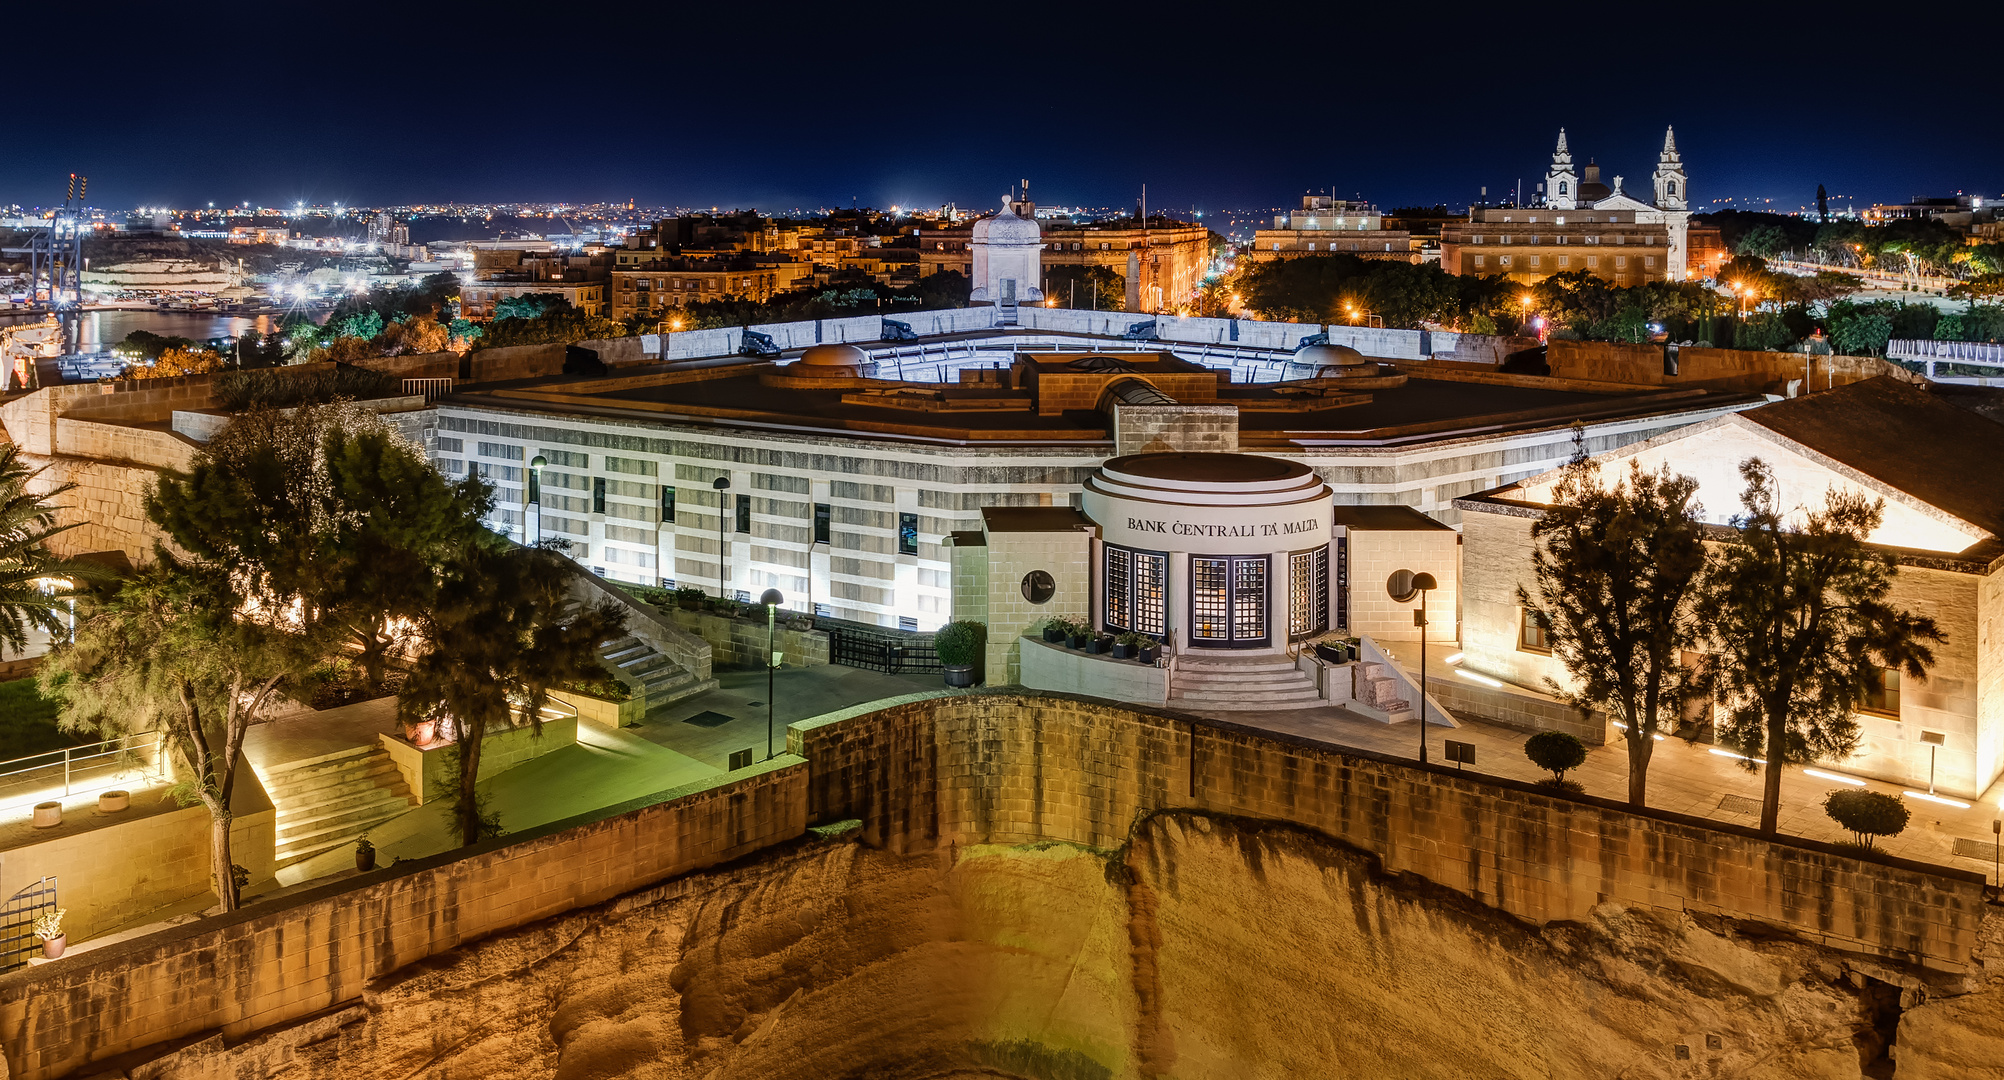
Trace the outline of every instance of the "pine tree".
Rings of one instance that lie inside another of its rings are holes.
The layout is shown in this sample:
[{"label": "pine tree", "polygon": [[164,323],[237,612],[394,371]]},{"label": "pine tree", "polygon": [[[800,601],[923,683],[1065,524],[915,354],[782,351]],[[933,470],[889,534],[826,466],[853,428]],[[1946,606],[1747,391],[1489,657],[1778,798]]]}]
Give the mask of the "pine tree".
[{"label": "pine tree", "polygon": [[1658,730],[1675,722],[1692,691],[1691,678],[1679,657],[1697,638],[1688,608],[1706,558],[1694,479],[1668,472],[1647,473],[1634,461],[1625,479],[1614,487],[1606,487],[1576,431],[1576,452],[1556,487],[1552,503],[1532,528],[1537,595],[1519,589],[1519,601],[1545,616],[1552,650],[1574,679],[1571,689],[1551,683],[1552,692],[1579,709],[1605,711],[1621,724],[1629,758],[1629,802],[1644,805],[1648,771]]},{"label": "pine tree", "polygon": [[484,820],[476,788],[485,734],[528,723],[540,734],[541,713],[553,688],[606,678],[597,647],[624,632],[624,615],[613,601],[566,610],[568,576],[581,572],[564,557],[543,549],[515,547],[491,535],[465,543],[444,566],[439,586],[419,625],[429,649],[417,660],[399,701],[399,716],[407,723],[431,722],[451,734],[458,747],[458,788],[455,814],[464,844],[478,843],[492,826]]},{"label": "pine tree", "polygon": [[1887,601],[1898,565],[1890,554],[1866,542],[1883,517],[1883,502],[1831,489],[1821,510],[1807,512],[1801,529],[1791,527],[1779,503],[1773,469],[1756,457],[1741,464],[1744,512],[1734,518],[1735,534],[1719,547],[1710,563],[1694,611],[1715,644],[1710,681],[1724,711],[1718,733],[1744,756],[1746,768],[1765,770],[1761,830],[1771,833],[1778,828],[1781,776],[1787,765],[1848,757],[1860,738],[1855,712],[1870,679],[1883,667],[1920,680],[1934,661],[1930,645],[1945,640],[1933,620],[1895,607]]}]

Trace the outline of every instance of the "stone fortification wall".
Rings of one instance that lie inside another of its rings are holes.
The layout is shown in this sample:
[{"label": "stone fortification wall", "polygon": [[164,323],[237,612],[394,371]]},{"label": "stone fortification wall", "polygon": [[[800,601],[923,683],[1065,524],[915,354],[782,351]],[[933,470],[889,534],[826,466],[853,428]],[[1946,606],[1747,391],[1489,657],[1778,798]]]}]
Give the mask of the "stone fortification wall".
[{"label": "stone fortification wall", "polygon": [[56,450],[59,455],[105,462],[135,465],[155,469],[187,470],[198,447],[191,439],[172,431],[59,416],[56,422]]},{"label": "stone fortification wall", "polygon": [[1666,375],[1664,346],[1561,340],[1550,341],[1547,357],[1552,377],[1622,383],[1781,393],[1791,380],[1807,380],[1812,391],[1886,375],[1915,380],[1913,373],[1879,358],[1756,351],[1686,346],[1678,349],[1675,375]]},{"label": "stone fortification wall", "polygon": [[480,939],[800,837],[809,824],[859,819],[863,841],[894,853],[1053,840],[1109,851],[1133,843],[1138,825],[1169,809],[1297,824],[1377,859],[1390,874],[1412,874],[1532,924],[1585,920],[1611,903],[1681,921],[1690,912],[1758,923],[1816,944],[1957,973],[1969,972],[1984,900],[1982,875],[1757,834],[1752,830],[1352,751],[1218,721],[1146,713],[1108,702],[1018,692],[921,694],[791,725],[788,757],[720,780],[336,884],[0,977],[0,1041],[11,1077],[51,1080],[128,1051],[212,1032],[232,1040],[357,1000],[374,979]]},{"label": "stone fortification wall", "polygon": [[165,534],[147,519],[144,504],[160,472],[153,467],[67,457],[23,456],[30,467],[44,469],[29,485],[29,490],[43,494],[69,482],[76,488],[58,498],[57,524],[75,526],[55,535],[49,542],[51,550],[66,557],[92,552],[121,551],[136,565],[152,561],[154,543],[165,540]]},{"label": "stone fortification wall", "polygon": [[234,1037],[357,999],[369,980],[492,934],[605,900],[660,880],[717,864],[802,834],[806,823],[805,770],[797,763],[780,763],[738,774],[728,782],[692,792],[680,790],[498,841],[381,871],[361,883],[344,882],[72,956],[56,963],[0,976],[0,1042],[9,1076],[22,1080],[50,1080],[127,1051],[211,1031]]},{"label": "stone fortification wall", "polygon": [[564,344],[540,344],[486,349],[468,354],[461,366],[461,375],[470,382],[490,382],[542,377],[562,373],[568,349]]},{"label": "stone fortification wall", "polygon": [[788,748],[807,757],[816,819],[859,818],[867,839],[897,852],[934,845],[1054,839],[1108,849],[1124,844],[1138,815],[1173,808],[1294,822],[1326,833],[1382,859],[1388,871],[1413,873],[1534,923],[1582,919],[1603,901],[1762,922],[1826,945],[1959,972],[1968,970],[1983,905],[1983,878],[1978,874],[1889,858],[1863,859],[1836,847],[1583,796],[1564,796],[1510,780],[1472,776],[1213,720],[1150,715],[1108,703],[1020,693],[996,693],[905,703],[875,713],[793,725]]}]

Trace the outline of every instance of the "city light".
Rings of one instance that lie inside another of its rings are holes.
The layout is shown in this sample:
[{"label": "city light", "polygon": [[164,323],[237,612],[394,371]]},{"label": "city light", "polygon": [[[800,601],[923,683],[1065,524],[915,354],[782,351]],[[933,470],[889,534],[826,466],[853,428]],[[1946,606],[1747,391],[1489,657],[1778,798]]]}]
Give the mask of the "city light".
[{"label": "city light", "polygon": [[1865,785],[1865,781],[1856,778],[1828,772],[1813,768],[1803,769],[1804,775],[1817,778],[1861,787]]},{"label": "city light", "polygon": [[1903,790],[1903,796],[1924,800],[1960,809],[1970,809],[1970,803],[1939,795],[1911,790]]}]

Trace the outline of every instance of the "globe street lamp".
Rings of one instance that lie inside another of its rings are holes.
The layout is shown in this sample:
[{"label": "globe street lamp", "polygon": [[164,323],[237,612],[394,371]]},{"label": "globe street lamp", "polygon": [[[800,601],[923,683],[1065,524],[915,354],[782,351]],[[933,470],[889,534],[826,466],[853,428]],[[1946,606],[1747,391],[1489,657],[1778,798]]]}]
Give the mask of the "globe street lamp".
[{"label": "globe street lamp", "polygon": [[720,600],[725,597],[726,561],[726,501],[727,497],[724,493],[730,488],[730,479],[726,476],[720,476],[713,483],[713,487],[718,493],[719,525],[719,577],[718,596]]},{"label": "globe street lamp", "polygon": [[1422,606],[1414,613],[1415,625],[1420,629],[1421,665],[1418,693],[1419,761],[1423,764],[1427,763],[1428,757],[1425,726],[1427,719],[1426,662],[1427,658],[1427,593],[1438,587],[1436,579],[1429,573],[1399,569],[1391,575],[1387,583],[1388,594],[1398,603],[1408,603],[1417,595]]},{"label": "globe street lamp", "polygon": [[769,588],[760,596],[760,603],[765,606],[768,614],[768,654],[767,658],[768,678],[768,750],[767,761],[773,757],[774,699],[774,678],[780,655],[774,651],[776,631],[776,608],[784,603],[782,592],[774,588]]}]

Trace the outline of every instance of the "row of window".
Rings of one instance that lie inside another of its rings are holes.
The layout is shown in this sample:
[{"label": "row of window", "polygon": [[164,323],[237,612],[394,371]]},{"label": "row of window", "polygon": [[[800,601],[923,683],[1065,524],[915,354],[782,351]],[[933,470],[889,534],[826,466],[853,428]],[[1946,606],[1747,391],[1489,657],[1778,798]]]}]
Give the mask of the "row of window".
[{"label": "row of window", "polygon": [[[1535,245],[1545,242],[1563,246],[1569,243],[1569,237],[1565,235],[1541,238],[1541,234],[1530,234],[1526,237],[1506,233],[1487,238],[1495,245],[1527,244]],[[1588,245],[1598,245],[1608,242],[1601,235],[1590,234],[1579,238],[1580,243]],[[1637,246],[1658,246],[1658,240],[1663,239],[1667,245],[1667,239],[1651,236],[1636,237]],[[1472,245],[1484,245],[1485,235],[1470,235],[1464,243]],[[1613,234],[1612,243],[1616,246],[1625,246],[1627,242],[1626,234]]]},{"label": "row of window", "polygon": [[[1586,269],[1598,269],[1601,265],[1601,256],[1585,256],[1584,261]],[[1528,268],[1535,270],[1543,268],[1543,256],[1533,255],[1528,257]],[[1572,267],[1572,256],[1554,256],[1558,268],[1564,269]],[[1615,256],[1614,261],[1614,268],[1618,270],[1627,270],[1630,258],[1624,256]],[[1513,267],[1513,255],[1501,255],[1497,257],[1499,267]],[[1487,265],[1487,257],[1483,255],[1473,255],[1473,266],[1480,268]],[[1643,258],[1643,266],[1648,269],[1654,269],[1656,265],[1656,257],[1651,256]]]},{"label": "row of window", "polygon": [[[1901,693],[1901,673],[1896,669],[1879,667],[1874,674],[1860,702],[1859,711],[1896,719],[1900,717]],[[1549,656],[1553,651],[1549,620],[1543,613],[1529,608],[1522,608],[1520,612],[1519,648],[1523,651]]]},{"label": "row of window", "polygon": [[[916,513],[900,512],[897,516],[898,553],[904,555],[918,555],[919,517]],[[831,504],[817,502],[813,507],[813,539],[815,543],[830,543],[833,508]],[[735,496],[733,519],[736,533],[750,534],[752,530],[753,496],[741,493]],[[660,521],[671,524],[676,520],[676,486],[663,484],[659,489],[659,505]],[[592,480],[592,512],[601,515],[607,514],[607,479],[595,476]],[[490,468],[499,468],[480,463],[483,474]],[[502,471],[520,472],[511,469]]]}]

